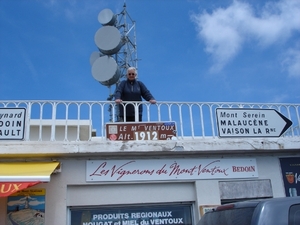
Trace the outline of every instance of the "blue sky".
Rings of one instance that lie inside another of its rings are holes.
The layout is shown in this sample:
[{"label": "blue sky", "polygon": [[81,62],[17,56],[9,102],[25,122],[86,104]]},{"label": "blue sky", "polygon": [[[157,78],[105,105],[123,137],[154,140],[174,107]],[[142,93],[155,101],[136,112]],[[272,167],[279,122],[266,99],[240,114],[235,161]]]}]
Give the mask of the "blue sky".
[{"label": "blue sky", "polygon": [[[219,102],[295,103],[300,103],[300,0],[246,0],[242,1],[220,0],[209,1],[205,0],[126,0],[128,14],[136,21],[136,33],[139,79],[144,82],[158,101]],[[0,95],[2,100],[93,100],[105,101],[110,93],[108,87],[102,85],[93,78],[89,61],[91,53],[97,50],[94,40],[95,33],[102,26],[98,21],[98,15],[101,10],[108,8],[115,13],[121,13],[125,0],[0,0]]]}]

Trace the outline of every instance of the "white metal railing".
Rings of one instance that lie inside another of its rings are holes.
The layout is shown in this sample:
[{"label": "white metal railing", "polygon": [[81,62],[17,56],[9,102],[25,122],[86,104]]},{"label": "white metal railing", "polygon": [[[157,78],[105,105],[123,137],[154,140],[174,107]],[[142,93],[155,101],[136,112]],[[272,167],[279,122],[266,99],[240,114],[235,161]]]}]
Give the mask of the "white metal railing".
[{"label": "white metal railing", "polygon": [[[39,100],[31,101],[20,100],[18,101],[0,101],[0,108],[26,108],[25,141],[30,141],[34,126],[38,133],[37,141],[53,141],[57,140],[57,125],[63,128],[62,141],[70,141],[70,127],[75,128],[75,141],[88,140],[92,140],[92,136],[96,136],[105,140],[105,124],[109,122],[117,122],[116,114],[118,108],[114,102],[110,101],[46,101]],[[300,104],[270,103],[248,103],[226,102],[222,103],[214,102],[158,102],[154,105],[147,102],[123,102],[124,105],[129,104],[134,104],[137,111],[139,103],[143,105],[143,122],[170,121],[175,121],[177,126],[177,137],[183,139],[187,137],[191,138],[206,137],[214,137],[218,136],[216,113],[216,108],[234,108],[257,109],[275,109],[293,122],[293,125],[285,132],[284,136],[300,136]],[[80,133],[84,127],[87,134],[84,139]],[[49,136],[45,136],[46,126],[48,126]]]}]

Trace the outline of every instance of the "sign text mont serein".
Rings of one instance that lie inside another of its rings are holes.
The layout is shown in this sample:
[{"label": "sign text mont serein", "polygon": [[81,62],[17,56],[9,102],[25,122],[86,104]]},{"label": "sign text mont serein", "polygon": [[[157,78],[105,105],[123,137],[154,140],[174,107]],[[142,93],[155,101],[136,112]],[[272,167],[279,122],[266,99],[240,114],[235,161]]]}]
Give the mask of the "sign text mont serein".
[{"label": "sign text mont serein", "polygon": [[234,108],[217,108],[216,110],[218,131],[219,133],[219,137],[279,137],[292,125],[292,121],[291,121],[283,115],[274,109],[256,109]]}]

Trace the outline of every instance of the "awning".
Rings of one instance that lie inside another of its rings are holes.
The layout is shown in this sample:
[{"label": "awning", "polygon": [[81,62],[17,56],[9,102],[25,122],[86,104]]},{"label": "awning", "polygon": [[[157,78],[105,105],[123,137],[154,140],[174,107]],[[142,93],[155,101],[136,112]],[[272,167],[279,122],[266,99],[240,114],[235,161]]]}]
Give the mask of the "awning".
[{"label": "awning", "polygon": [[6,163],[0,163],[0,197],[5,197],[10,195],[16,192],[27,188],[42,182],[50,182],[50,177],[54,170],[59,167],[59,162],[8,162]]}]

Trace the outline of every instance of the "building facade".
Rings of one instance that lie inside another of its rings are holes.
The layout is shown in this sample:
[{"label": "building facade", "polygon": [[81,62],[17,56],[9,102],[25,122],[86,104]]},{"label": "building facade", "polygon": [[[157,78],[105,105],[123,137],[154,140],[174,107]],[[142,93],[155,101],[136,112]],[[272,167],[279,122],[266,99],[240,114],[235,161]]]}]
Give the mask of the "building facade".
[{"label": "building facade", "polygon": [[[240,200],[249,199],[294,196],[299,194],[300,166],[299,105],[278,105],[234,103],[158,103],[155,108],[144,102],[145,122],[129,123],[120,123],[110,119],[106,109],[115,110],[112,102],[24,102],[2,102],[0,114],[1,118],[0,165],[1,190],[0,207],[0,223],[5,225],[16,224],[27,224],[108,225],[195,224],[204,212],[217,205]],[[267,115],[273,110],[283,116],[285,123],[273,115]],[[243,119],[238,118],[240,113],[247,116]],[[240,133],[248,129],[251,133]]]}]

